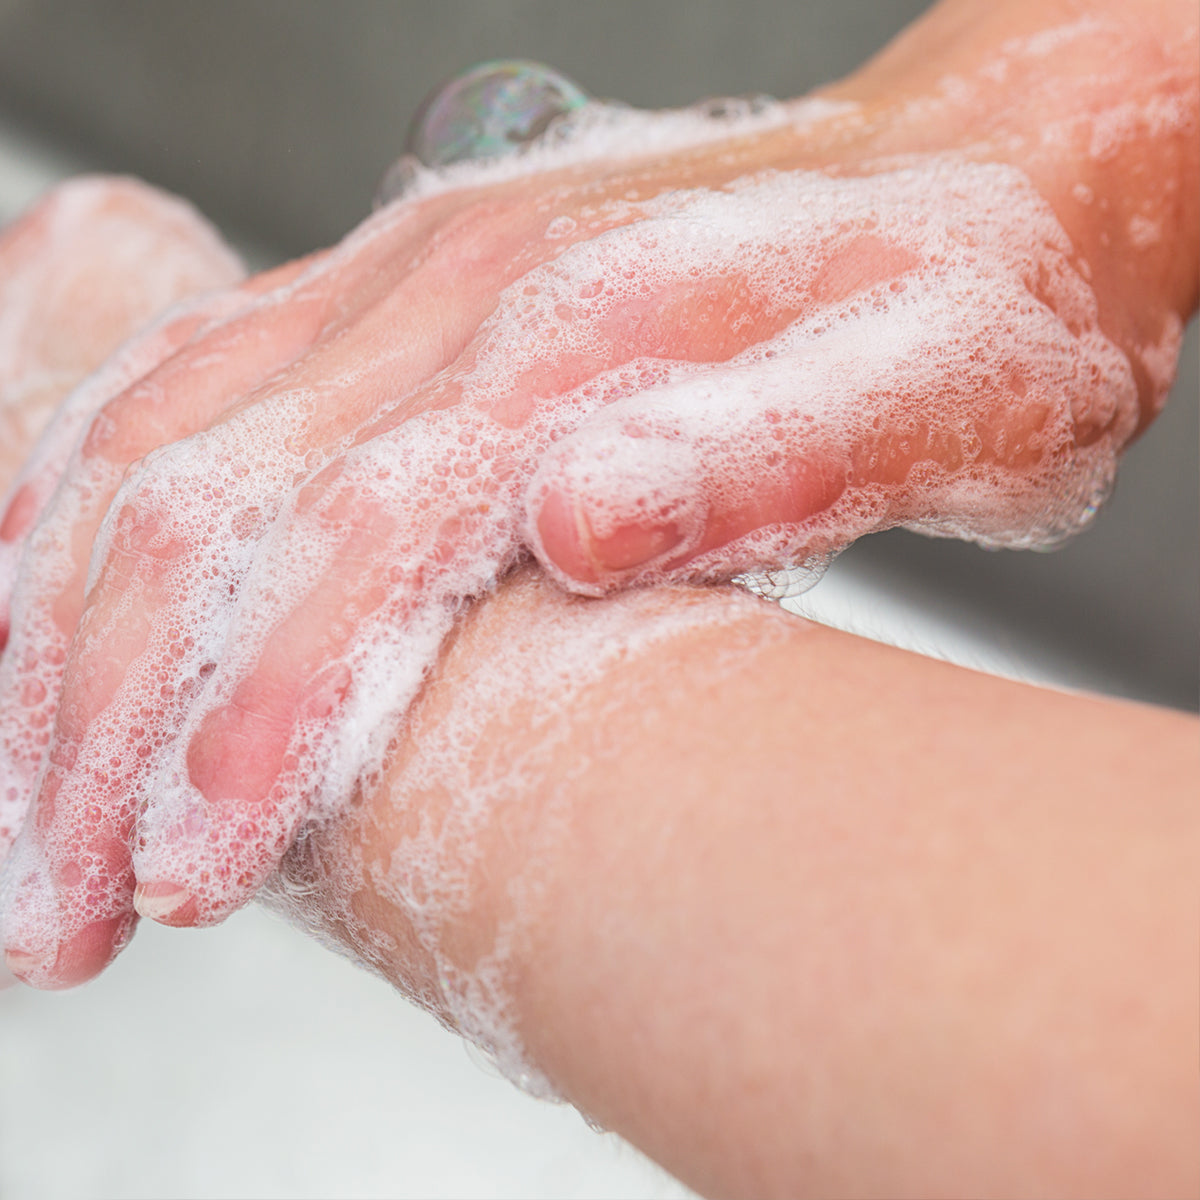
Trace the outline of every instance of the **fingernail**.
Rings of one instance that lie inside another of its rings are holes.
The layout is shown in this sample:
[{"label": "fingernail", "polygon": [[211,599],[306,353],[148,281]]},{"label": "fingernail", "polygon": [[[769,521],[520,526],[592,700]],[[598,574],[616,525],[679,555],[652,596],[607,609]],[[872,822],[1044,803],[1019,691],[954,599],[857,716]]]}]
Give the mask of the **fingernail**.
[{"label": "fingernail", "polygon": [[704,476],[695,448],[680,439],[631,433],[622,422],[581,436],[579,445],[568,444],[532,483],[531,508],[536,514],[535,546],[544,564],[568,576],[571,587],[580,582],[601,593],[623,580],[615,578],[658,565],[671,566],[702,541],[708,511],[699,482]]},{"label": "fingernail", "polygon": [[550,564],[566,574],[575,583],[594,584],[597,580],[597,570],[586,549],[586,530],[582,528],[577,506],[559,488],[552,488],[541,498],[537,517],[536,538]]},{"label": "fingernail", "polygon": [[134,891],[133,906],[139,915],[168,926],[189,925],[194,918],[196,905],[193,894],[177,884],[166,882],[138,883]]},{"label": "fingernail", "polygon": [[579,517],[580,525],[587,528],[587,543],[591,559],[599,569],[609,572],[626,571],[666,556],[683,544],[686,539],[686,533],[672,521],[655,526],[626,525],[604,539],[595,535],[587,521],[586,515],[581,513]]}]

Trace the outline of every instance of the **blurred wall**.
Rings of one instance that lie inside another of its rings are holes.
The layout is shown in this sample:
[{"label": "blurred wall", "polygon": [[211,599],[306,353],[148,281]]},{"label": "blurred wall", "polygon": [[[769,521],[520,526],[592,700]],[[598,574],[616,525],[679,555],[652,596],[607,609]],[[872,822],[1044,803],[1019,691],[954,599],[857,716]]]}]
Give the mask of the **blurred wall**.
[{"label": "blurred wall", "polygon": [[[309,0],[101,0],[0,0],[0,118],[21,122],[102,169],[133,172],[190,197],[228,230],[280,256],[334,241],[367,211],[378,177],[400,149],[408,119],[427,90],[476,61],[501,56],[533,57],[556,65],[593,92],[648,106],[682,104],[706,95],[761,91],[783,96],[798,93],[850,70],[925,7],[923,0],[610,0],[589,4],[543,0],[465,0],[313,2]],[[847,553],[846,566],[887,575],[888,586],[920,594],[923,604],[971,613],[984,629],[1022,627],[1026,640],[1087,664],[1067,680],[1185,707],[1196,707],[1200,656],[1197,449],[1197,341],[1193,322],[1177,388],[1166,415],[1130,453],[1115,499],[1092,530],[1055,555],[995,554],[898,533],[867,539]]]},{"label": "blurred wall", "polygon": [[926,6],[925,0],[606,0],[589,4],[560,0],[352,0],[336,3],[308,0],[0,0],[0,108],[101,159],[109,168],[141,174],[190,197],[219,221],[264,235],[284,253],[297,253],[338,238],[366,212],[379,177],[401,148],[409,118],[428,90],[477,61],[498,57],[527,57],[549,62],[595,93],[650,107],[684,104],[704,96],[755,91],[794,95],[849,71]]}]

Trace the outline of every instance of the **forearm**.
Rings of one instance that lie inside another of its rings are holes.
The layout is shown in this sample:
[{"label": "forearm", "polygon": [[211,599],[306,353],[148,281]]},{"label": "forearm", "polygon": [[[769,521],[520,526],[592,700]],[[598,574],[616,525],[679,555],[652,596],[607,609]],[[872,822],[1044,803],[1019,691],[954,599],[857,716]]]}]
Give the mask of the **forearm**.
[{"label": "forearm", "polygon": [[[730,593],[662,593],[582,605],[526,580],[471,617],[412,716],[386,782],[326,845],[322,870],[344,871],[339,935],[457,1024],[472,1025],[471,997],[484,1002],[480,1029],[494,1029],[498,995],[530,1062],[571,1100],[706,1192],[753,1194],[1175,1194],[1194,1189],[1192,1070],[1196,1049],[1191,892],[1195,850],[1193,722],[1165,712],[1043,692],[953,668],[791,619]],[[602,642],[623,629],[627,649],[594,666]]]}]

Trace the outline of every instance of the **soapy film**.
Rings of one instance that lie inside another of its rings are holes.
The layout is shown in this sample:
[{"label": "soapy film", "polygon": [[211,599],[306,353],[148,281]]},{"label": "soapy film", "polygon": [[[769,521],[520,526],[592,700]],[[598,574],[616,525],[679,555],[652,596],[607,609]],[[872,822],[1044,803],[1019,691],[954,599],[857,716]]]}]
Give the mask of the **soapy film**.
[{"label": "soapy film", "polygon": [[[153,600],[154,619],[111,703],[72,739],[58,733],[46,760],[47,706],[3,728],[9,762],[40,763],[54,801],[54,835],[27,823],[3,876],[6,942],[44,954],[98,922],[129,920],[130,879],[92,849],[98,838],[130,839],[137,878],[173,884],[195,924],[220,920],[263,885],[303,822],[339,813],[357,785],[377,780],[389,738],[465,601],[487,591],[537,537],[539,505],[555,486],[578,499],[596,530],[631,519],[676,522],[685,532],[685,556],[648,564],[638,581],[721,579],[758,567],[818,566],[859,534],[898,523],[994,545],[1046,544],[1085,524],[1112,482],[1117,453],[1137,424],[1137,394],[1127,360],[1098,330],[1095,300],[1050,209],[1016,168],[924,157],[875,175],[837,178],[818,172],[764,173],[717,191],[676,191],[636,206],[639,219],[570,246],[508,288],[463,359],[344,445],[292,452],[315,398],[298,392],[271,396],[204,431],[152,454],[127,478],[109,511],[93,566],[117,551],[132,562],[131,593]],[[826,506],[706,546],[706,522],[715,508],[739,513],[762,485],[789,488],[794,457],[813,459],[833,483]],[[228,722],[261,682],[264,662],[283,672],[292,707],[263,742],[237,741]],[[687,337],[645,316],[670,309],[681,292],[713,292],[714,307],[688,310],[697,321],[730,321],[711,361],[689,362]],[[867,238],[903,266],[839,296],[824,268],[855,257]],[[205,791],[203,758],[221,750],[246,755],[247,786]],[[484,167],[448,168],[445,187],[546,166],[536,153]],[[22,652],[50,665],[66,652],[63,632],[31,630]],[[563,392],[541,386],[564,361],[593,364]],[[759,317],[742,321],[719,297],[746,287]],[[713,137],[713,122],[692,114],[692,141]],[[102,645],[106,627],[98,617],[80,635]],[[47,537],[37,557],[57,553]]]}]

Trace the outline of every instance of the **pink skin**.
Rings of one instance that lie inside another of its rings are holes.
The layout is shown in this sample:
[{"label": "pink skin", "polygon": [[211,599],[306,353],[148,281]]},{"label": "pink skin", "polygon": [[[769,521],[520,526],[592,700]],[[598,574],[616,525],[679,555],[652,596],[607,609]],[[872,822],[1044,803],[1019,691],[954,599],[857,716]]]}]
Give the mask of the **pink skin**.
[{"label": "pink skin", "polygon": [[241,265],[212,228],[188,205],[133,179],[81,177],[53,188],[27,214],[0,232],[0,424],[4,434],[0,462],[0,482],[8,485],[33,441],[67,392],[99,365],[115,347],[172,304],[185,297],[236,282],[242,275]]},{"label": "pink skin", "polygon": [[[133,179],[80,177],[53,188],[23,217],[0,232],[0,421],[4,428],[0,478],[9,495],[0,524],[0,646],[7,642],[11,594],[22,547],[65,469],[73,445],[104,400],[170,354],[203,319],[204,309],[221,304],[222,289],[242,278],[242,265],[203,218],[185,203]],[[0,794],[0,859],[18,827],[24,806]],[[125,345],[120,345],[170,305],[180,307]],[[26,689],[25,698],[37,703],[34,693]]]},{"label": "pink skin", "polygon": [[[748,568],[817,558],[862,532],[904,520],[984,538],[1062,533],[1046,510],[1070,479],[1072,503],[1091,504],[1092,454],[1114,455],[1138,425],[1138,388],[1125,357],[1103,337],[1076,252],[1022,191],[1003,209],[930,209],[891,170],[897,162],[856,152],[836,120],[826,128],[773,131],[648,163],[600,164],[391,207],[290,282],[189,341],[148,378],[112,401],[96,421],[66,482],[100,462],[107,489],[61,539],[65,582],[28,586],[68,640],[61,677],[36,704],[50,731],[42,776],[4,877],[3,929],[10,967],[35,986],[70,986],[100,971],[130,936],[136,909],[166,924],[211,924],[248,900],[275,867],[301,821],[337,810],[372,766],[464,601],[489,589],[530,545],[561,579],[588,592],[635,580],[725,577]],[[744,198],[785,172],[840,163],[849,173],[811,176],[829,221],[806,209],[756,235]],[[1016,223],[1012,255],[970,250],[974,221]],[[863,355],[881,327],[905,331],[897,353]],[[543,237],[549,221],[569,214],[576,225],[565,241]],[[952,259],[957,300],[948,319],[941,271]],[[964,296],[1003,300],[976,320]],[[787,387],[767,351],[773,342],[791,371]],[[590,465],[607,454],[619,468],[603,478]],[[747,489],[744,462],[763,467]],[[937,246],[912,233],[928,224]],[[762,274],[769,253],[783,271]]]},{"label": "pink skin", "polygon": [[[5,436],[0,461],[0,481],[10,493],[0,528],[0,601],[7,608],[19,542],[29,531],[61,475],[74,442],[101,403],[170,354],[203,318],[202,310],[181,310],[132,341],[79,396],[71,396],[31,455],[32,444],[66,396],[101,365],[114,349],[177,301],[237,282],[243,269],[210,226],[186,204],[133,179],[81,177],[55,187],[21,218],[0,233],[0,416]],[[220,304],[217,293],[204,304]]]}]

